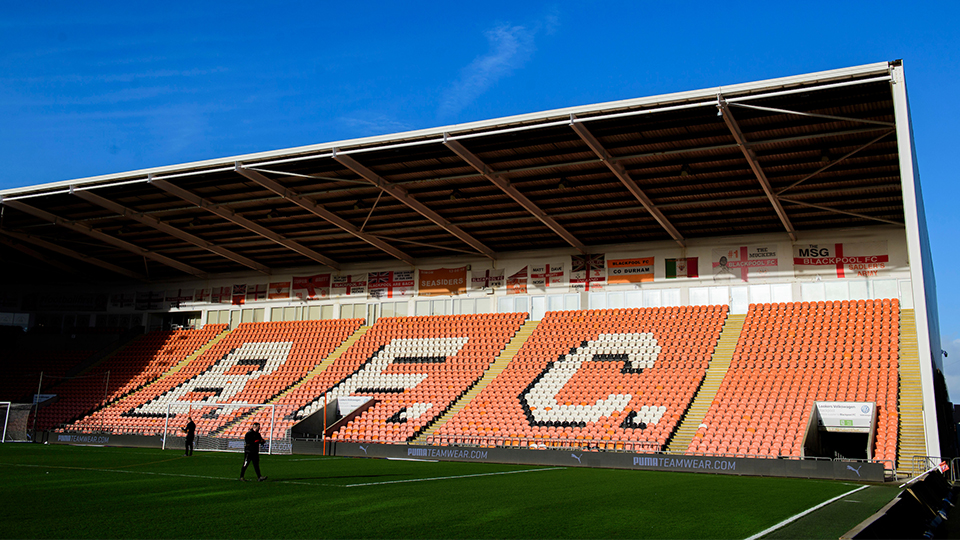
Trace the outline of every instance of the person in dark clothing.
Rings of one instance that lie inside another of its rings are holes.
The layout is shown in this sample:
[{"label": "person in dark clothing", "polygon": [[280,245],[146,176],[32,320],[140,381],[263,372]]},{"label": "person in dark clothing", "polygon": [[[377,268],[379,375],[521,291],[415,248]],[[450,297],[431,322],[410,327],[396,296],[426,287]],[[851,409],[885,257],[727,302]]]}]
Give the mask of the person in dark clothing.
[{"label": "person in dark clothing", "polygon": [[195,432],[196,426],[192,419],[192,417],[188,416],[188,422],[185,427],[181,428],[182,431],[186,433],[185,446],[185,456],[192,456],[193,448],[194,444]]},{"label": "person in dark clothing", "polygon": [[268,477],[262,476],[259,466],[259,453],[261,445],[267,443],[259,433],[260,423],[254,423],[249,431],[245,434],[244,441],[244,461],[241,469],[240,480],[245,481],[244,476],[247,466],[252,463],[259,481],[264,481]]}]

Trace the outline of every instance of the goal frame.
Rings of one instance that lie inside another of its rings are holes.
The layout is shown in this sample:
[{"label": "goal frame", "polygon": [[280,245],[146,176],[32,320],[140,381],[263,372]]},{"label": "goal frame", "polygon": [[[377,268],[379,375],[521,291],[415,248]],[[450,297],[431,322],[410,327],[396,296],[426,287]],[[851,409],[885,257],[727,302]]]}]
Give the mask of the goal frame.
[{"label": "goal frame", "polygon": [[[3,418],[2,434],[0,434],[0,444],[8,442],[7,435],[11,412],[14,406],[17,405],[29,406],[31,412],[34,406],[31,404],[8,401],[0,401],[0,407],[5,407],[6,409]],[[15,441],[11,440],[10,442],[31,442],[32,438],[26,425],[29,421],[25,421],[25,427],[24,432],[27,434],[27,438],[22,441],[19,440]],[[30,413],[28,411],[28,419]]]},{"label": "goal frame", "polygon": [[217,402],[213,403],[202,401],[195,401],[187,402],[179,401],[166,404],[166,408],[162,441],[162,449],[165,450],[170,427],[171,409],[172,406],[181,406],[186,403],[191,410],[212,407],[220,407],[241,408],[246,407],[254,409],[249,415],[253,415],[260,409],[269,407],[271,411],[269,433],[267,441],[268,443],[268,455],[273,455],[274,447],[273,433],[276,420],[276,404],[270,403],[248,403],[226,402]]}]

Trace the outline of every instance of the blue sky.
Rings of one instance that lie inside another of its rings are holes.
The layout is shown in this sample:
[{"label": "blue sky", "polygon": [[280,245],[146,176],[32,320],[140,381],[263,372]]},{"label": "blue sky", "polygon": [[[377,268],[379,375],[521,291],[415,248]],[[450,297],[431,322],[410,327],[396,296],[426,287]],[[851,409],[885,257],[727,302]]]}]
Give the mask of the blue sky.
[{"label": "blue sky", "polygon": [[936,273],[946,370],[954,399],[960,399],[960,294],[954,238],[958,223],[955,159],[960,143],[960,2],[843,2],[826,2],[506,2],[368,2],[364,3],[254,2],[4,2],[0,12],[0,189],[192,161],[492,118],[549,109],[731,84],[903,58],[904,62]]}]

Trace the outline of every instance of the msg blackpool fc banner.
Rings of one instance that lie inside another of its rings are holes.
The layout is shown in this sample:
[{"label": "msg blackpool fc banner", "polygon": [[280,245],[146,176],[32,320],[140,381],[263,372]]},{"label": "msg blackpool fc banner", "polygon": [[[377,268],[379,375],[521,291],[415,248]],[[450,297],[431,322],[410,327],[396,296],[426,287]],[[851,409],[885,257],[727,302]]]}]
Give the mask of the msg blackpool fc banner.
[{"label": "msg blackpool fc banner", "polygon": [[302,300],[316,300],[329,297],[330,293],[330,274],[318,274],[310,276],[293,276],[292,283],[292,290],[294,295]]},{"label": "msg blackpool fc banner", "polygon": [[592,290],[597,291],[602,290],[605,279],[605,254],[589,254],[587,255],[572,255],[570,283],[573,290],[579,291],[584,290],[588,291]]},{"label": "msg blackpool fc banner", "polygon": [[415,283],[413,270],[397,271],[375,272],[368,273],[368,280],[367,284],[370,298],[392,298],[409,296],[413,295]]},{"label": "msg blackpool fc banner", "polygon": [[639,258],[619,259],[612,259],[607,261],[608,273],[608,283],[613,284],[619,284],[649,282],[654,282],[654,257],[637,257]]},{"label": "msg blackpool fc banner", "polygon": [[367,273],[362,274],[344,275],[337,275],[333,276],[333,280],[331,286],[333,294],[340,296],[365,296],[367,287]]},{"label": "msg blackpool fc banner", "polygon": [[471,271],[471,278],[469,292],[476,292],[487,291],[490,295],[495,290],[504,286],[504,269],[488,269],[483,271]]},{"label": "msg blackpool fc banner", "polygon": [[461,267],[453,268],[421,269],[419,272],[419,285],[418,296],[442,296],[463,294],[466,290],[466,279],[467,269],[465,265]]},{"label": "msg blackpool fc banner", "polygon": [[811,275],[834,276],[839,279],[850,278],[876,277],[879,273],[889,268],[889,254],[886,240],[868,243],[850,244],[839,243],[794,245],[794,262],[795,270],[798,275]]},{"label": "msg blackpool fc banner", "polygon": [[717,280],[738,278],[744,282],[748,281],[749,276],[758,277],[764,277],[768,272],[775,271],[778,265],[776,246],[742,246],[738,248],[722,249],[714,249],[712,253],[712,264],[714,279]]}]

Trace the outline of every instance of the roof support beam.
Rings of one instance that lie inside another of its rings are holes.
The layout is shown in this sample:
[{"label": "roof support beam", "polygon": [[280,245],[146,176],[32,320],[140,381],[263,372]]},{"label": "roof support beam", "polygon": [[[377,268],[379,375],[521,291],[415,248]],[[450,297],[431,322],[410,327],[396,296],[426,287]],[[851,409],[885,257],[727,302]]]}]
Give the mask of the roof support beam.
[{"label": "roof support beam", "polygon": [[151,177],[148,182],[159,189],[163,190],[250,231],[300,254],[314,261],[338,270],[340,266],[338,262],[318,253],[311,249],[293,240],[288,239],[242,216],[231,209],[226,208],[173,184],[168,181]]},{"label": "roof support beam", "polygon": [[787,232],[792,241],[797,241],[797,234],[791,222],[758,161],[755,153],[746,139],[722,95],[718,97],[717,107],[724,121],[737,143],[740,149]]},{"label": "roof support beam", "polygon": [[269,267],[227,249],[219,246],[180,229],[149,215],[145,215],[87,190],[72,190],[74,195],[84,200],[150,227],[157,229],[179,239],[216,254],[239,264],[269,275],[271,271]]},{"label": "roof support beam", "polygon": [[4,205],[32,215],[71,230],[97,239],[105,243],[130,252],[203,279],[207,279],[207,273],[181,262],[163,255],[140,247],[102,232],[87,225],[67,220],[53,214],[18,201],[3,201]]},{"label": "roof support beam", "polygon": [[0,229],[0,233],[16,239],[23,242],[29,243],[43,248],[87,263],[121,275],[126,276],[144,282],[150,282],[149,278],[144,275],[101,260],[96,258],[53,243],[39,237],[7,230]]},{"label": "roof support beam", "polygon": [[661,211],[630,176],[626,170],[603,146],[593,135],[583,123],[575,122],[571,115],[570,126],[587,145],[601,160],[605,165],[620,181],[627,189],[643,206],[650,214],[668,233],[681,247],[685,247],[685,239]]},{"label": "roof support beam", "polygon": [[[9,247],[17,250],[41,262],[51,266],[69,274],[78,274],[76,267],[71,266],[37,251],[18,239],[4,236],[0,236],[0,243]],[[0,234],[5,231],[0,230]]]},{"label": "roof support beam", "polygon": [[786,198],[779,199],[784,202],[817,209],[833,213],[847,215],[863,219],[881,222],[899,226],[904,226],[904,223],[894,221],[853,212],[846,211],[834,208]]},{"label": "roof support beam", "polygon": [[308,198],[293,191],[270,179],[258,172],[245,168],[239,162],[235,167],[238,173],[294,204],[349,233],[359,239],[412,266],[415,265],[414,257],[378,238],[362,231],[351,223]]},{"label": "roof support beam", "polygon": [[399,201],[468,245],[480,253],[492,259],[495,259],[495,252],[478,240],[432,210],[422,203],[413,198],[405,188],[394,184],[381,177],[349,156],[339,155],[334,149],[333,158],[337,161],[375,186],[385,191]]},{"label": "roof support beam", "polygon": [[492,170],[478,157],[467,149],[459,141],[447,140],[444,144],[452,151],[476,170],[486,179],[498,187],[512,199],[556,234],[562,238],[569,244],[577,249],[582,253],[586,253],[586,246],[571,233],[558,223],[542,209],[513,186],[510,181],[504,178]]}]

